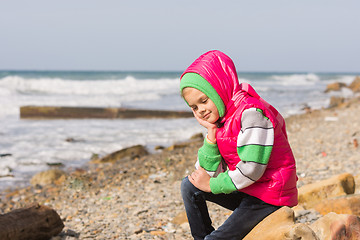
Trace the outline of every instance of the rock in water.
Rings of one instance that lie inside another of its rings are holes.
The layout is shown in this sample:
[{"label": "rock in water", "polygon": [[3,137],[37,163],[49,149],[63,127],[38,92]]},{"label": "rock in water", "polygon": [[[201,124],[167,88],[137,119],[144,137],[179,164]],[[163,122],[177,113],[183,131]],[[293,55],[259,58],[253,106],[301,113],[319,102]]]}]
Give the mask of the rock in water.
[{"label": "rock in water", "polygon": [[121,159],[133,159],[138,158],[143,156],[148,155],[148,152],[144,146],[140,145],[136,145],[131,147],[122,149],[118,151],[111,153],[102,158],[98,160],[92,161],[95,163],[100,163],[115,162]]}]

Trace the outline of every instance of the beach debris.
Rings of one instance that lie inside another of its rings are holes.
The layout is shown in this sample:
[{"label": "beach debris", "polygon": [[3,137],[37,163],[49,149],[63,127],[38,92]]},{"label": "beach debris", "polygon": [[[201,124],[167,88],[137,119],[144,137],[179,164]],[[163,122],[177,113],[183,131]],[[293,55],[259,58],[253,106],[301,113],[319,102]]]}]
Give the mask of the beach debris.
[{"label": "beach debris", "polygon": [[64,225],[60,217],[55,210],[47,206],[39,205],[38,203],[34,203],[28,207],[17,209],[5,214],[0,215],[0,239],[5,240],[35,239],[49,239],[54,236],[58,235],[64,227]]},{"label": "beach debris", "polygon": [[325,119],[324,120],[328,122],[334,122],[338,121],[338,117],[325,117]]}]

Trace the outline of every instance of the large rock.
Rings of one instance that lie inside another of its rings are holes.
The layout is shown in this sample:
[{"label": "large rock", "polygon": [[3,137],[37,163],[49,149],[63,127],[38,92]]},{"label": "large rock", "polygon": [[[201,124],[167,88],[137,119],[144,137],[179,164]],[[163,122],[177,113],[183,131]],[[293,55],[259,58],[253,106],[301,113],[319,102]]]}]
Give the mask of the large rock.
[{"label": "large rock", "polygon": [[64,225],[60,217],[55,210],[47,206],[43,206],[36,203],[28,207],[17,209],[5,214],[0,214],[0,239],[3,240],[24,240],[22,239],[33,240],[50,239],[54,236],[58,235],[64,227]]},{"label": "large rock", "polygon": [[252,230],[249,234],[247,234],[244,240],[280,240],[284,239],[289,240],[295,240],[299,239],[308,240],[318,240],[314,232],[307,225],[303,224],[294,224],[294,213],[292,209],[288,207],[282,207],[267,217],[257,225]]},{"label": "large rock", "polygon": [[336,91],[340,91],[342,87],[345,87],[346,85],[346,84],[338,82],[334,82],[336,83],[332,83],[328,84],[326,89],[325,92]]},{"label": "large rock", "polygon": [[325,199],[349,194],[353,194],[355,190],[355,184],[353,175],[347,173],[337,175],[331,178],[311,184],[305,185],[299,188],[299,195],[298,199],[300,204],[304,206],[308,209],[315,205],[319,202]]},{"label": "large rock", "polygon": [[360,92],[360,78],[358,75],[349,86],[350,89],[354,92]]},{"label": "large rock", "polygon": [[310,225],[311,228],[321,240],[360,240],[360,218],[354,215],[343,214],[329,213],[316,221]]},{"label": "large rock", "polygon": [[111,163],[118,161],[122,159],[128,159],[126,160],[138,158],[143,156],[148,155],[148,152],[144,146],[140,145],[136,145],[131,147],[125,148],[120,150],[109,154],[100,159],[96,159],[91,162],[96,163],[102,163],[113,162]]},{"label": "large rock", "polygon": [[66,177],[66,173],[63,171],[59,169],[51,169],[46,171],[40,172],[36,174],[31,178],[30,183],[35,186],[36,185],[45,185],[52,184],[59,180],[59,179],[64,178]]},{"label": "large rock", "polygon": [[352,194],[350,195],[342,196],[334,198],[328,199],[324,199],[316,205],[313,208],[319,212],[320,214],[325,215],[331,212],[334,212],[338,214],[345,214],[360,215],[360,195],[358,194]]}]

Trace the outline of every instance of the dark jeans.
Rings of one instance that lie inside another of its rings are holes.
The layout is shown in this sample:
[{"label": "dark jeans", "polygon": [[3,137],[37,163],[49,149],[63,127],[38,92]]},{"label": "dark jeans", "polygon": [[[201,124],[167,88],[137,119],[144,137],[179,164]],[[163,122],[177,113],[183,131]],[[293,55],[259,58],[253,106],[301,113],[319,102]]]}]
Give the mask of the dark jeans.
[{"label": "dark jeans", "polygon": [[[192,235],[195,240],[200,239],[204,239],[208,240],[215,239],[224,239],[228,240],[235,239],[243,239],[252,229],[256,225],[267,216],[281,207],[278,206],[270,205],[259,199],[238,191],[228,194],[216,194],[204,192],[196,188],[187,178],[183,179],[181,186],[181,191]],[[233,212],[225,222],[216,230],[213,228],[206,203],[206,200],[213,202],[223,207],[233,211]]]}]

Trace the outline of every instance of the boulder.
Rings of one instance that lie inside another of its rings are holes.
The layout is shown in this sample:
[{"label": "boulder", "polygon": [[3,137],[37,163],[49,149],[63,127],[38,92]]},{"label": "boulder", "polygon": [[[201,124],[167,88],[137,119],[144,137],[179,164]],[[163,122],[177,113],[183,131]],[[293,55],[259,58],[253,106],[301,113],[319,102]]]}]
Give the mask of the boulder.
[{"label": "boulder", "polygon": [[340,91],[342,87],[346,87],[346,84],[338,82],[334,82],[336,83],[331,83],[327,85],[327,87],[325,91],[325,93],[332,91]]},{"label": "boulder", "polygon": [[113,163],[122,159],[125,159],[130,160],[144,156],[149,154],[145,147],[141,145],[136,145],[131,147],[125,148],[120,150],[109,154],[99,159],[94,160],[91,162],[96,163],[106,163],[110,162]]},{"label": "boulder", "polygon": [[25,239],[29,240],[50,239],[54,236],[58,235],[64,227],[64,225],[60,217],[56,211],[50,207],[41,205],[35,203],[30,206],[14,210],[8,213],[4,214],[0,214],[0,239],[5,240],[20,240]]},{"label": "boulder", "polygon": [[360,92],[360,78],[358,75],[349,86],[350,89],[354,92]]},{"label": "boulder", "polygon": [[283,207],[268,216],[251,230],[245,237],[244,240],[251,240],[255,239],[260,240],[295,240],[299,239],[310,240],[318,240],[314,232],[306,225],[301,223],[297,224],[294,224],[294,213],[292,209],[288,207]]},{"label": "boulder", "polygon": [[353,175],[346,173],[343,174],[337,175],[325,180],[303,186],[299,188],[299,195],[298,199],[300,204],[302,204],[306,209],[310,208],[315,205],[319,202],[325,200],[323,199],[330,198],[349,194],[353,194],[355,190],[355,184]]},{"label": "boulder", "polygon": [[330,99],[329,108],[334,108],[343,106],[343,105],[345,102],[345,98],[343,97],[332,96]]},{"label": "boulder", "polygon": [[329,240],[356,240],[360,239],[360,218],[354,215],[344,214],[337,214],[332,212],[322,217],[310,225],[310,227],[320,239]]},{"label": "boulder", "polygon": [[66,173],[63,171],[59,169],[51,169],[46,171],[40,172],[36,174],[31,178],[30,183],[35,186],[35,185],[39,185],[44,186],[44,185],[53,184],[57,181],[62,178],[66,178]]},{"label": "boulder", "polygon": [[320,214],[325,215],[331,212],[334,212],[338,214],[345,214],[360,215],[360,195],[358,194],[352,194],[350,195],[342,196],[334,198],[326,199],[324,199],[313,207],[316,211],[317,210]]}]

